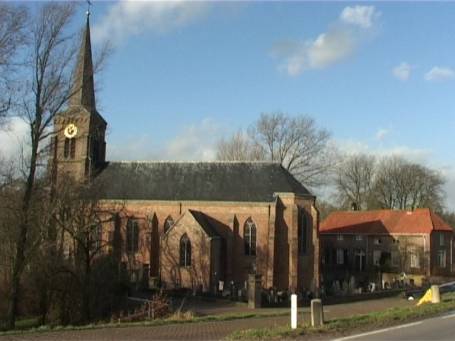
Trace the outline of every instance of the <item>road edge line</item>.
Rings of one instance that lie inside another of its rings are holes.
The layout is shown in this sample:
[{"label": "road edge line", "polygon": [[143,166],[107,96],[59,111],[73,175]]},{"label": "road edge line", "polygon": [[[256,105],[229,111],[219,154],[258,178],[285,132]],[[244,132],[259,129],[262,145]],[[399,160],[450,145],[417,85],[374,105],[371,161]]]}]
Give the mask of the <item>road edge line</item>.
[{"label": "road edge line", "polygon": [[365,336],[377,334],[394,330],[399,329],[405,328],[421,324],[424,322],[422,321],[418,321],[416,322],[410,323],[393,327],[386,328],[373,331],[354,335],[344,337],[340,338],[332,339],[332,341],[341,341],[346,340],[353,339]]}]

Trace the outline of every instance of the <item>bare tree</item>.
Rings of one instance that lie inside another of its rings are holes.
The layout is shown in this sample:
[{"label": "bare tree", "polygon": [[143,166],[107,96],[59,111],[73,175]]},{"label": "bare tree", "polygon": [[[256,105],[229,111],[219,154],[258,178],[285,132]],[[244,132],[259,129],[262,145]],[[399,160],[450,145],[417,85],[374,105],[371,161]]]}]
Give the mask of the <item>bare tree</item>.
[{"label": "bare tree", "polygon": [[276,113],[262,113],[259,119],[248,129],[248,137],[240,131],[235,134],[228,140],[221,140],[218,146],[218,159],[225,160],[266,160],[280,163],[300,180],[309,186],[317,186],[324,183],[324,177],[334,164],[334,150],[330,148],[329,143],[330,134],[324,129],[319,128],[311,117],[305,116],[292,117],[280,112]]},{"label": "bare tree", "polygon": [[25,28],[27,24],[27,20],[28,14],[26,8],[22,6],[16,6],[5,3],[0,3],[0,124],[1,124],[11,106],[13,93],[12,88],[13,86],[14,74],[19,63],[16,60],[18,50],[25,45],[26,39]]},{"label": "bare tree", "polygon": [[254,142],[246,133],[241,130],[239,130],[228,139],[227,140],[223,138],[218,142],[217,147],[217,160],[236,161],[256,161],[265,159],[265,151],[262,146]]},{"label": "bare tree", "polygon": [[56,224],[58,251],[58,255],[66,260],[65,269],[77,283],[81,295],[81,320],[88,323],[92,318],[92,302],[93,298],[92,291],[93,270],[96,259],[101,256],[112,243],[103,231],[103,227],[115,221],[116,216],[122,208],[113,208],[101,205],[98,197],[100,187],[86,186],[75,183],[70,178],[67,181],[59,184],[59,189],[53,201],[52,219]]},{"label": "bare tree", "polygon": [[438,213],[443,219],[446,222],[454,229],[455,229],[455,213],[454,211],[444,210],[440,210]]},{"label": "bare tree", "polygon": [[356,210],[367,209],[373,185],[375,168],[375,157],[363,154],[357,154],[345,158],[343,162],[339,164],[335,171],[335,186],[339,197],[345,208],[350,208],[350,205],[354,205]]},{"label": "bare tree", "polygon": [[13,183],[16,178],[15,173],[15,166],[13,161],[11,160],[7,160],[3,158],[0,155],[0,191],[5,187],[10,185]]},{"label": "bare tree", "polygon": [[400,157],[392,157],[383,159],[379,162],[373,189],[374,196],[378,206],[382,208],[399,209],[414,209],[422,207],[428,207],[437,210],[441,210],[444,196],[442,187],[444,183],[443,177],[435,171],[419,164],[410,162]]},{"label": "bare tree", "polygon": [[31,227],[30,218],[30,213],[36,182],[37,169],[44,150],[43,142],[51,133],[51,125],[56,114],[61,111],[71,95],[71,67],[74,60],[75,44],[74,35],[67,34],[66,30],[75,12],[75,5],[71,3],[47,3],[40,8],[39,12],[31,23],[31,56],[26,68],[31,78],[24,82],[24,95],[22,105],[24,116],[30,127],[30,157],[21,207],[21,219],[18,229],[16,246],[9,299],[8,320],[8,327],[14,329],[17,311],[21,276],[26,263],[26,254],[28,242],[28,235]]},{"label": "bare tree", "polygon": [[318,199],[317,202],[317,208],[319,212],[319,217],[321,221],[325,220],[332,212],[334,212],[341,209],[338,207],[331,203],[327,201],[322,199]]}]

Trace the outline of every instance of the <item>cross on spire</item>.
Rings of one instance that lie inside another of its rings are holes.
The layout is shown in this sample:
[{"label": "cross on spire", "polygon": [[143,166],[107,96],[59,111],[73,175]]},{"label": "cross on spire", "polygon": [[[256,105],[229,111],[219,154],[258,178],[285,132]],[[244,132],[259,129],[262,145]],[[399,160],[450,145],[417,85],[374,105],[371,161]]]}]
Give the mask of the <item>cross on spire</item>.
[{"label": "cross on spire", "polygon": [[[89,11],[87,11],[86,27],[82,37],[82,40],[74,76],[73,85],[72,90],[73,94],[70,100],[70,106],[81,106],[90,112],[96,110],[94,85],[93,72],[94,72],[93,67],[91,45],[90,36]],[[92,3],[87,0],[88,5]]]},{"label": "cross on spire", "polygon": [[91,12],[90,11],[92,4],[93,3],[89,0],[86,0],[87,4],[87,9],[86,13],[87,17],[90,16]]}]

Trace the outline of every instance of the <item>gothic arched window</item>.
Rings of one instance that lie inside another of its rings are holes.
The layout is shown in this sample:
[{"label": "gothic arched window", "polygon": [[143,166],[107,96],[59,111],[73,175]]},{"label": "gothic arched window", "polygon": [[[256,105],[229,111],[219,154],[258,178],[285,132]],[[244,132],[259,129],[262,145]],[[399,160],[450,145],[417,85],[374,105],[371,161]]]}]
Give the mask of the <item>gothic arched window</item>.
[{"label": "gothic arched window", "polygon": [[96,252],[98,252],[102,246],[102,234],[103,230],[102,229],[102,225],[99,223],[92,225],[90,229],[90,239],[91,241],[90,248]]},{"label": "gothic arched window", "polygon": [[71,138],[70,141],[70,158],[73,159],[75,158],[76,150],[76,140],[75,138]]},{"label": "gothic arched window", "polygon": [[244,226],[244,235],[245,253],[246,255],[250,255],[252,256],[256,255],[256,226],[254,222],[253,222],[251,218],[248,218]]},{"label": "gothic arched window", "polygon": [[75,138],[65,138],[64,145],[64,157],[73,159],[75,158],[76,146],[76,142]]},{"label": "gothic arched window", "polygon": [[139,245],[139,225],[136,219],[128,219],[127,226],[127,236],[126,240],[127,244],[127,252],[132,253],[134,253],[138,251]]},{"label": "gothic arched window", "polygon": [[173,220],[172,216],[168,216],[165,221],[164,224],[164,233],[166,233],[174,224],[174,220]]},{"label": "gothic arched window", "polygon": [[191,266],[191,243],[187,235],[185,234],[181,237],[180,242],[180,266],[185,266],[183,267]]},{"label": "gothic arched window", "polygon": [[64,157],[67,158],[69,157],[69,151],[70,145],[69,147],[70,141],[70,139],[69,138],[65,138],[64,143]]},{"label": "gothic arched window", "polygon": [[303,255],[307,253],[307,236],[308,232],[307,227],[307,217],[304,210],[302,208],[299,212],[298,233],[298,253],[299,255]]}]

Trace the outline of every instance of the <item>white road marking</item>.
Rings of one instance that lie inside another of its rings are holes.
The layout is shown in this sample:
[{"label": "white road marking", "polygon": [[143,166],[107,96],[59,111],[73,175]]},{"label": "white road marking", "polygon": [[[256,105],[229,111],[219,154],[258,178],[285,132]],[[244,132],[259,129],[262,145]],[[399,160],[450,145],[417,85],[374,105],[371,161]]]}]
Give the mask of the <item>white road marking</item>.
[{"label": "white road marking", "polygon": [[452,315],[443,316],[442,319],[446,319],[455,317],[455,314],[450,314]]},{"label": "white road marking", "polygon": [[417,321],[419,322],[415,322],[398,326],[394,327],[386,328],[370,332],[363,333],[345,337],[334,339],[331,341],[340,341],[358,338],[371,335],[382,333],[390,331],[409,327],[418,325],[423,323],[423,321]]}]

